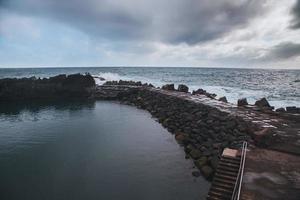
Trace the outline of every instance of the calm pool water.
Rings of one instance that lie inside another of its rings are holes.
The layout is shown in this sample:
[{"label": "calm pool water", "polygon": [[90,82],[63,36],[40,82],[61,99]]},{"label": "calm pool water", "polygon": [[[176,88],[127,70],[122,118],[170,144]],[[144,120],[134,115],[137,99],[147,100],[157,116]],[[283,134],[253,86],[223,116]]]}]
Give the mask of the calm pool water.
[{"label": "calm pool water", "polygon": [[34,105],[0,104],[0,200],[50,200],[69,199],[76,200],[83,199],[112,200],[125,199],[174,200],[205,199],[210,184],[202,178],[194,178],[191,174],[193,170],[191,160],[185,160],[183,150],[175,141],[172,135],[151,117],[149,113],[131,106],[121,105],[115,102],[77,102],[59,103],[44,105]]}]

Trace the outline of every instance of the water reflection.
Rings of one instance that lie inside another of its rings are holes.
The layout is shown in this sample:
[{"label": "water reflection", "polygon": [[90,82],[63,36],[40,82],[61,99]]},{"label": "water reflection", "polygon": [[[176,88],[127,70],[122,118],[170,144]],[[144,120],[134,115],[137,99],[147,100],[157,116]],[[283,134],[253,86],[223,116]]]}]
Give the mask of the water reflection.
[{"label": "water reflection", "polygon": [[152,119],[149,113],[132,107],[110,102],[64,102],[53,104],[28,104],[15,107],[13,104],[5,106],[1,104],[0,121],[1,125],[0,134],[0,199],[18,200],[23,199],[37,200],[70,199],[78,200],[89,199],[161,199],[165,200],[184,199],[205,199],[209,185],[202,177],[196,179],[192,177],[193,166],[191,160],[184,160],[184,152],[176,143],[172,135],[159,124]]}]

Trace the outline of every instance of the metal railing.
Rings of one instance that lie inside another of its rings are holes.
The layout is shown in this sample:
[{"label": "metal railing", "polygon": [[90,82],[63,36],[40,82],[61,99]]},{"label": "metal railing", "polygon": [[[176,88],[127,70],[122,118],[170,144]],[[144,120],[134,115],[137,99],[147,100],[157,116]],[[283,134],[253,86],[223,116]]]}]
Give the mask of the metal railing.
[{"label": "metal railing", "polygon": [[241,189],[243,176],[244,172],[245,158],[246,160],[247,145],[248,145],[246,141],[244,141],[242,145],[241,154],[241,159],[238,173],[235,185],[232,196],[231,200],[239,200],[240,196]]}]

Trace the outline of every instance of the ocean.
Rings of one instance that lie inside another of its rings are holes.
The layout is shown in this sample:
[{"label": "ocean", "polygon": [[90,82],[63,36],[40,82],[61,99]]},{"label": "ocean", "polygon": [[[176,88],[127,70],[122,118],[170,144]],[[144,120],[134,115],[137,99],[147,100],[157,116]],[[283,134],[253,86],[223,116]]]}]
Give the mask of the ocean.
[{"label": "ocean", "polygon": [[[0,103],[0,199],[6,199],[17,200],[21,199],[40,200],[65,199],[84,200],[103,199],[116,200],[120,199],[169,200],[185,200],[205,199],[211,184],[202,177],[193,177],[192,172],[196,170],[191,159],[185,159],[184,150],[176,142],[173,136],[146,111],[111,101],[64,101],[66,102],[28,103],[16,102]],[[37,68],[15,69],[0,69],[0,78],[25,77],[48,77],[60,74],[89,73],[93,75],[97,84],[102,84],[106,81],[100,81],[99,76],[108,80],[131,80],[151,83],[158,87],[166,83],[185,84],[189,86],[191,90],[201,88],[221,96],[225,96],[234,104],[238,98],[247,97],[252,104],[257,98],[266,97],[274,107],[289,106],[300,106],[300,70],[225,69],[199,68],[171,68],[103,67],[101,68]]]},{"label": "ocean", "polygon": [[[11,77],[29,77],[33,76],[40,77],[48,77],[60,74],[85,73],[89,73],[97,77],[102,77],[108,80],[130,80],[147,82],[159,87],[166,83],[185,84],[189,86],[190,90],[194,90],[200,88],[207,90],[208,92],[217,94],[217,97],[226,96],[229,102],[236,103],[238,98],[247,98],[249,103],[253,103],[262,97],[266,97],[270,104],[276,108],[280,107],[293,106],[300,107],[300,70],[265,69],[247,69],[225,68],[197,68],[163,67],[82,67],[70,68],[28,68],[0,69],[0,78]],[[105,82],[95,78],[97,84],[102,84]]]}]

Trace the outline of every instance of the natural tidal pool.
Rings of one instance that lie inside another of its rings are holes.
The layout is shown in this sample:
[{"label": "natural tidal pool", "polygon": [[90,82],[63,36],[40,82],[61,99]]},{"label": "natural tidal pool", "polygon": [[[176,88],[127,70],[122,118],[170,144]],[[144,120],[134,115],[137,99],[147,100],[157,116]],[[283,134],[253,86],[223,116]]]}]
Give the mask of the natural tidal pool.
[{"label": "natural tidal pool", "polygon": [[75,102],[48,104],[27,104],[26,106],[18,104],[0,104],[0,199],[6,200],[24,200],[93,199],[116,200],[120,199],[175,200],[204,199],[208,191],[210,184],[201,177],[195,178],[190,174],[194,169],[191,161],[184,159],[184,151],[176,142],[171,134],[152,118],[148,112],[130,106],[122,105],[116,102],[98,101],[100,102]]}]

